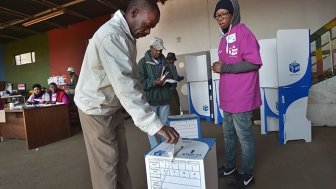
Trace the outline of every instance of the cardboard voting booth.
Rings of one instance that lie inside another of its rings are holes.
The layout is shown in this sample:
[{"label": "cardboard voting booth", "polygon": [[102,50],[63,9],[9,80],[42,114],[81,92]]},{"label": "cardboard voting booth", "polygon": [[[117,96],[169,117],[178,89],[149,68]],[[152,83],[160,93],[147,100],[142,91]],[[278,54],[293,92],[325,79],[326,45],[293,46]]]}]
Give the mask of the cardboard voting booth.
[{"label": "cardboard voting booth", "polygon": [[306,116],[307,111],[308,95],[309,89],[312,85],[311,72],[311,65],[309,35],[309,29],[293,29],[291,30],[278,30],[276,39],[267,39],[259,41],[261,48],[260,50],[263,63],[260,73],[260,81],[263,104],[261,108],[261,133],[265,135],[268,131],[279,130],[280,143],[284,144],[289,140],[294,140],[303,139],[307,142],[311,142],[311,123]]},{"label": "cardboard voting booth", "polygon": [[[219,88],[220,74],[216,73],[212,71],[211,73],[212,75],[211,79],[212,81],[212,99],[214,109],[213,111],[213,115],[214,123],[217,124],[221,124],[223,119],[223,112],[220,108],[219,93]],[[210,55],[211,63],[213,63],[219,61],[218,53],[218,49],[211,49],[210,51]]]},{"label": "cardboard voting booth", "polygon": [[195,56],[189,55],[185,57],[186,65],[186,77],[188,85],[189,110],[190,114],[197,114],[200,118],[204,118],[208,121],[211,121],[211,116],[210,93],[210,87],[209,83],[210,73],[210,66],[209,53],[205,53],[204,55]]},{"label": "cardboard voting booth", "polygon": [[179,115],[169,116],[168,118],[169,126],[174,127],[177,132],[179,133],[181,138],[190,138],[188,139],[197,138],[201,138],[201,132],[200,121],[199,117],[195,114],[189,114],[187,115]]},{"label": "cardboard voting booth", "polygon": [[279,131],[279,127],[278,96],[278,77],[277,58],[276,39],[263,39],[259,41],[260,47],[260,52],[263,64],[259,71],[262,102],[262,105],[260,106],[261,120],[261,134],[266,134],[270,131]]},{"label": "cardboard voting booth", "polygon": [[[201,139],[182,139],[180,142],[179,148],[174,150],[174,145],[168,144],[163,142],[148,153],[145,158],[146,165],[147,181],[148,189],[218,189],[217,161],[216,158],[216,148],[215,139],[211,138],[205,138]],[[176,152],[173,155],[172,152]]]}]

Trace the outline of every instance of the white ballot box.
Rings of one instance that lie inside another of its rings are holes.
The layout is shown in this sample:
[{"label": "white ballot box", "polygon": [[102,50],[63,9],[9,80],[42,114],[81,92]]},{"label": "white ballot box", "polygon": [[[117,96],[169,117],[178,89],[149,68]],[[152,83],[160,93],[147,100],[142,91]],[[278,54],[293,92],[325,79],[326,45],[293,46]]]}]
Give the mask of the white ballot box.
[{"label": "white ballot box", "polygon": [[181,139],[178,149],[174,149],[174,145],[163,142],[148,153],[145,158],[146,165],[147,181],[148,189],[218,189],[217,161],[216,158],[216,148],[215,139],[211,138],[202,138],[200,139]]},{"label": "white ballot box", "polygon": [[197,138],[201,138],[201,132],[200,121],[199,117],[195,114],[189,114],[187,115],[179,115],[169,116],[168,118],[169,126],[174,127],[175,130],[179,133],[181,138],[190,138],[188,139]]}]

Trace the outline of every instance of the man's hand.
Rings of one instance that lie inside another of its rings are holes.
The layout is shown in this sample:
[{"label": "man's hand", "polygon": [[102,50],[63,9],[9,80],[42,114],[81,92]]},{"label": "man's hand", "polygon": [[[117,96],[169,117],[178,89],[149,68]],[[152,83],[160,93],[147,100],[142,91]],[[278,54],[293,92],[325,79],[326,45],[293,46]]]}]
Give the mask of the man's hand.
[{"label": "man's hand", "polygon": [[180,81],[184,80],[184,76],[179,76],[178,79],[178,81]]},{"label": "man's hand", "polygon": [[164,84],[165,80],[165,79],[158,78],[157,80],[156,78],[155,84],[161,86]]},{"label": "man's hand", "polygon": [[221,69],[221,67],[222,63],[220,62],[215,62],[214,64],[213,62],[212,68],[213,72],[218,73],[220,73]]},{"label": "man's hand", "polygon": [[172,127],[166,126],[165,125],[155,134],[157,134],[166,138],[166,143],[175,144],[178,142],[179,136],[179,135],[176,130]]}]

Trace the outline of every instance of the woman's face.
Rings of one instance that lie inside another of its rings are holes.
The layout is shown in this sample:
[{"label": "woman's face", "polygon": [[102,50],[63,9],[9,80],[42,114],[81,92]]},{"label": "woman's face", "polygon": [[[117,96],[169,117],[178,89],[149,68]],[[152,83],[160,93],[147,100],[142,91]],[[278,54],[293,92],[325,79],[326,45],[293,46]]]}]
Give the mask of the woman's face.
[{"label": "woman's face", "polygon": [[41,92],[41,88],[36,87],[34,88],[33,89],[34,94],[36,94],[36,95],[40,93]]},{"label": "woman's face", "polygon": [[50,84],[49,89],[52,93],[55,93],[56,89],[56,86],[55,85],[51,85]]},{"label": "woman's face", "polygon": [[230,25],[232,18],[232,14],[227,11],[229,10],[223,9],[218,9],[216,13],[215,14],[214,18],[215,18],[218,24],[221,28],[222,29],[227,29]]}]

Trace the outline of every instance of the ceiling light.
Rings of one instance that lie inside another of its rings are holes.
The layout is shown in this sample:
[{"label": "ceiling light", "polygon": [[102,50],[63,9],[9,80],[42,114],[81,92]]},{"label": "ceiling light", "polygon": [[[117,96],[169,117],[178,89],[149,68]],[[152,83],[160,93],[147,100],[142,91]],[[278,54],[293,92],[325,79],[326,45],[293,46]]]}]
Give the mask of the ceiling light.
[{"label": "ceiling light", "polygon": [[46,20],[63,14],[66,12],[62,9],[60,10],[54,11],[44,15],[33,18],[33,19],[23,23],[22,25],[26,27],[32,25]]}]

